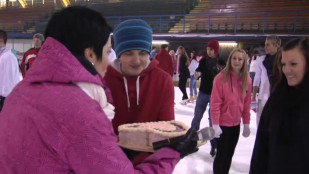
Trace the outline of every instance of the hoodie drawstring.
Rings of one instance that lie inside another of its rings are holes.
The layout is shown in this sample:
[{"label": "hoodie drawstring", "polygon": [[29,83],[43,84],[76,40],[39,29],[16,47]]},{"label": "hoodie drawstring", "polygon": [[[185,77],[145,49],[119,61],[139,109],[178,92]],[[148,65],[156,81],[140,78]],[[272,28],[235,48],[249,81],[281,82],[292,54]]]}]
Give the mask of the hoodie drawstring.
[{"label": "hoodie drawstring", "polygon": [[[130,108],[130,101],[128,91],[128,85],[127,80],[123,75],[123,79],[126,93],[128,108],[129,110]],[[140,85],[140,76],[138,76],[136,82],[136,88],[137,102],[137,106],[139,106],[139,101]]]},{"label": "hoodie drawstring", "polygon": [[125,88],[127,100],[127,104],[129,106],[127,106],[129,110],[130,106],[130,102],[129,98],[128,91],[127,79],[124,77],[123,77]]},{"label": "hoodie drawstring", "polygon": [[137,106],[139,106],[139,99],[140,85],[140,81],[139,83],[140,76],[138,76],[136,82],[136,88],[137,92],[136,90],[137,94]]}]

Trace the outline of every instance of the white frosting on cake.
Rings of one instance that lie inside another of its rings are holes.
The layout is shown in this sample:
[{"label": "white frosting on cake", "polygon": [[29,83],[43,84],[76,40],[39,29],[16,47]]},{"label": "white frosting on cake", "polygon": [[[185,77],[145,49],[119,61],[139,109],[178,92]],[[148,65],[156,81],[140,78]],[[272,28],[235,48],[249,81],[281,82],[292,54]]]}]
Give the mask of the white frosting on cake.
[{"label": "white frosting on cake", "polygon": [[119,134],[119,144],[125,147],[147,147],[152,146],[152,143],[158,141],[173,137],[184,135],[187,131],[189,127],[183,123],[178,121],[173,120],[171,121],[148,122],[144,123],[136,123],[120,125],[118,128]]},{"label": "white frosting on cake", "polygon": [[[155,129],[169,131],[174,131],[176,130],[176,126],[173,125],[166,122],[155,122],[151,124],[146,124],[149,129]],[[144,126],[146,125],[141,125]]]}]

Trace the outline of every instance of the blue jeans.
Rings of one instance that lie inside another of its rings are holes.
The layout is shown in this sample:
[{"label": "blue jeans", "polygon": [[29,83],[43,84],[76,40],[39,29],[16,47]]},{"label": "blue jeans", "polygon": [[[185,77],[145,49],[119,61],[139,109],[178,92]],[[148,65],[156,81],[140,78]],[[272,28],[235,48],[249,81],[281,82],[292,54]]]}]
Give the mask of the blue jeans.
[{"label": "blue jeans", "polygon": [[[212,96],[203,92],[199,91],[199,93],[197,99],[194,113],[194,117],[191,123],[191,128],[195,130],[199,130],[200,126],[200,123],[205,111],[209,102],[210,105],[210,96]],[[212,123],[210,115],[210,106],[209,109],[209,124],[211,128],[212,124]]]},{"label": "blue jeans", "polygon": [[197,81],[194,77],[194,75],[191,75],[190,78],[190,96],[197,95],[197,87],[196,84],[197,86]]},{"label": "blue jeans", "polygon": [[[208,118],[209,122],[209,126],[212,127],[212,122],[210,114],[210,101],[211,95],[207,94],[203,92],[199,91],[199,93],[197,99],[194,113],[194,117],[191,123],[191,128],[196,131],[200,129],[200,123],[209,102],[209,113],[208,111],[209,116]],[[210,140],[211,146],[212,148],[216,148],[217,146],[217,138],[213,138],[215,139]]]}]

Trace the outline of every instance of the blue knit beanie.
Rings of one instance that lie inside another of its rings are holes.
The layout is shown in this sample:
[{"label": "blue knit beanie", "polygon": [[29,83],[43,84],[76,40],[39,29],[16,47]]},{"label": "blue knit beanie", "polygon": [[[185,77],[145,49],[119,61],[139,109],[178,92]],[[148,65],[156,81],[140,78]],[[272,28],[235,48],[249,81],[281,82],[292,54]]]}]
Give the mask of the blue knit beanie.
[{"label": "blue knit beanie", "polygon": [[115,46],[115,50],[117,58],[119,58],[122,53],[129,50],[143,50],[148,52],[149,53],[151,52],[152,42],[152,29],[145,21],[138,19],[130,19],[132,20],[127,20],[119,24],[115,29],[113,33],[114,42]]}]

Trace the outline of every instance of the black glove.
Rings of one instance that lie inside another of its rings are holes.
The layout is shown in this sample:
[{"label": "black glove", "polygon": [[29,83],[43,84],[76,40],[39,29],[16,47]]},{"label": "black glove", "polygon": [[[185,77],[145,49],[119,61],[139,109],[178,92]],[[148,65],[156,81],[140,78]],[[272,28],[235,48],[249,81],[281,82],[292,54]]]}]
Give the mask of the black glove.
[{"label": "black glove", "polygon": [[195,133],[195,131],[194,131],[190,128],[187,132],[185,136],[181,139],[179,141],[175,142],[169,146],[171,148],[175,150],[180,153],[180,157],[182,158],[190,154],[198,151],[197,145],[197,141],[192,141],[192,138]]}]

